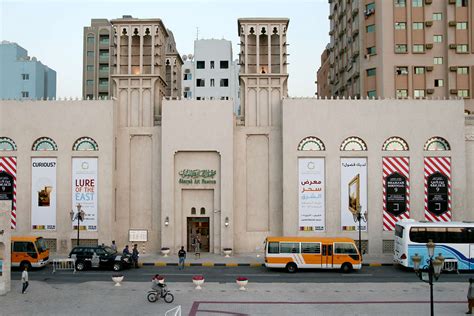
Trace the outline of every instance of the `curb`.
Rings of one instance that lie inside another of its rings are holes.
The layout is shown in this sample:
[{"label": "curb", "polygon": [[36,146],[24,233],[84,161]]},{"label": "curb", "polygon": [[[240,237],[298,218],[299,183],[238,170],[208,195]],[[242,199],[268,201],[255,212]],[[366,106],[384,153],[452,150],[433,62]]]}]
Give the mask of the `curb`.
[{"label": "curb", "polygon": [[[222,263],[204,262],[202,263],[185,263],[185,267],[261,267],[265,266],[264,263]],[[145,266],[155,266],[159,267],[172,266],[178,266],[178,263],[160,262],[147,262],[139,264]],[[376,267],[389,266],[393,266],[393,263],[363,263],[362,266]]]}]

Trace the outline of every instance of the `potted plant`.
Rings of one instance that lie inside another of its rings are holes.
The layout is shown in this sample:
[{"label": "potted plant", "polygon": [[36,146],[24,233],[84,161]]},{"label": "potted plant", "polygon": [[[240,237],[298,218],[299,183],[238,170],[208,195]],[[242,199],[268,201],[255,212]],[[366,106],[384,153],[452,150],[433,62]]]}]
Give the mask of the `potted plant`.
[{"label": "potted plant", "polygon": [[245,287],[248,283],[248,279],[245,277],[240,277],[242,276],[238,277],[237,276],[236,282],[239,286],[239,290],[244,291],[246,290]]},{"label": "potted plant", "polygon": [[161,253],[162,253],[164,257],[168,257],[168,255],[170,252],[170,248],[166,247],[162,247],[161,249]]},{"label": "potted plant", "polygon": [[223,252],[225,255],[225,257],[230,257],[230,256],[232,253],[232,248],[223,248]]},{"label": "potted plant", "polygon": [[121,283],[123,281],[124,277],[122,274],[114,274],[112,275],[112,279],[115,283],[115,286],[121,286],[120,282]]},{"label": "potted plant", "polygon": [[201,286],[203,284],[205,279],[204,279],[203,275],[195,275],[195,277],[194,275],[192,279],[194,284],[195,286],[196,284],[196,288],[194,289],[198,290],[202,289]]}]

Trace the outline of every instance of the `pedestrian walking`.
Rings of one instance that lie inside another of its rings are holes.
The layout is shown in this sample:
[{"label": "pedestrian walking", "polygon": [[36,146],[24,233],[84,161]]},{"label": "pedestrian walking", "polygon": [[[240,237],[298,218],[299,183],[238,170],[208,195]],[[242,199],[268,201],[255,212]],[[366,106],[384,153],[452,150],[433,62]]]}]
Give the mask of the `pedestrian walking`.
[{"label": "pedestrian walking", "polygon": [[178,265],[178,269],[180,270],[184,269],[184,267],[186,256],[186,251],[184,250],[184,246],[182,246],[178,253],[179,262]]},{"label": "pedestrian walking", "polygon": [[467,295],[468,305],[468,312],[465,313],[467,314],[472,314],[472,310],[474,307],[474,278],[470,278],[469,281],[469,286]]},{"label": "pedestrian walking", "polygon": [[26,290],[29,284],[28,279],[28,270],[27,272],[28,267],[25,267],[24,272],[23,270],[21,278],[22,284],[22,294],[25,294],[26,292]]},{"label": "pedestrian walking", "polygon": [[137,244],[134,244],[134,246],[132,250],[132,258],[133,264],[135,268],[139,268],[138,264],[139,252],[137,248]]},{"label": "pedestrian walking", "polygon": [[123,250],[123,254],[126,255],[130,255],[129,247],[127,244]]},{"label": "pedestrian walking", "polygon": [[115,240],[112,240],[111,248],[115,251],[117,251],[117,246],[115,242]]}]

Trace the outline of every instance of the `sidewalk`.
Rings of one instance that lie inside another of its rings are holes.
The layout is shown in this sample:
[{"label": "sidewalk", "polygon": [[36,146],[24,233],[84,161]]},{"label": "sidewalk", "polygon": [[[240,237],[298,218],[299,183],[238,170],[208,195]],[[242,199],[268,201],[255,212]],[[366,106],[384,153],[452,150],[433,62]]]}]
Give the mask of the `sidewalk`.
[{"label": "sidewalk", "polygon": [[[201,253],[199,258],[196,257],[194,253],[187,253],[186,266],[205,266],[209,267],[218,266],[228,266],[226,267],[242,266],[261,267],[264,263],[264,255],[260,253],[235,254],[228,258],[223,255],[208,253]],[[177,255],[170,255],[166,257],[160,254],[150,254],[140,254],[139,261],[141,265],[150,266],[177,266],[178,260]],[[368,254],[363,256],[363,266],[389,266],[393,265],[393,255],[372,256]],[[52,254],[50,259],[61,258],[65,258],[68,256]]]}]

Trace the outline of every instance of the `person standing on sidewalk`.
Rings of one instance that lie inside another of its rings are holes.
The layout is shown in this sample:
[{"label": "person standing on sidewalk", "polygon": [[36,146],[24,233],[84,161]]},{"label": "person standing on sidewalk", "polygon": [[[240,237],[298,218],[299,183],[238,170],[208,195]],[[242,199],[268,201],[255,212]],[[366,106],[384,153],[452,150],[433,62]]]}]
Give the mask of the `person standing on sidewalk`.
[{"label": "person standing on sidewalk", "polygon": [[185,260],[186,256],[186,251],[184,250],[184,246],[182,246],[178,253],[179,262],[178,265],[178,269],[180,270],[184,269]]},{"label": "person standing on sidewalk", "polygon": [[27,266],[24,268],[24,272],[23,270],[21,278],[22,284],[22,294],[25,294],[26,292],[26,290],[29,284],[28,279],[28,270],[27,272],[28,267]]},{"label": "person standing on sidewalk", "polygon": [[469,286],[467,295],[468,305],[468,312],[465,313],[467,314],[472,314],[472,310],[474,307],[474,278],[470,278],[469,281]]},{"label": "person standing on sidewalk", "polygon": [[138,264],[139,252],[137,248],[137,244],[134,244],[134,246],[132,250],[132,260],[135,268],[139,268]]},{"label": "person standing on sidewalk", "polygon": [[116,251],[117,251],[117,246],[115,242],[115,240],[112,240],[111,248]]}]

